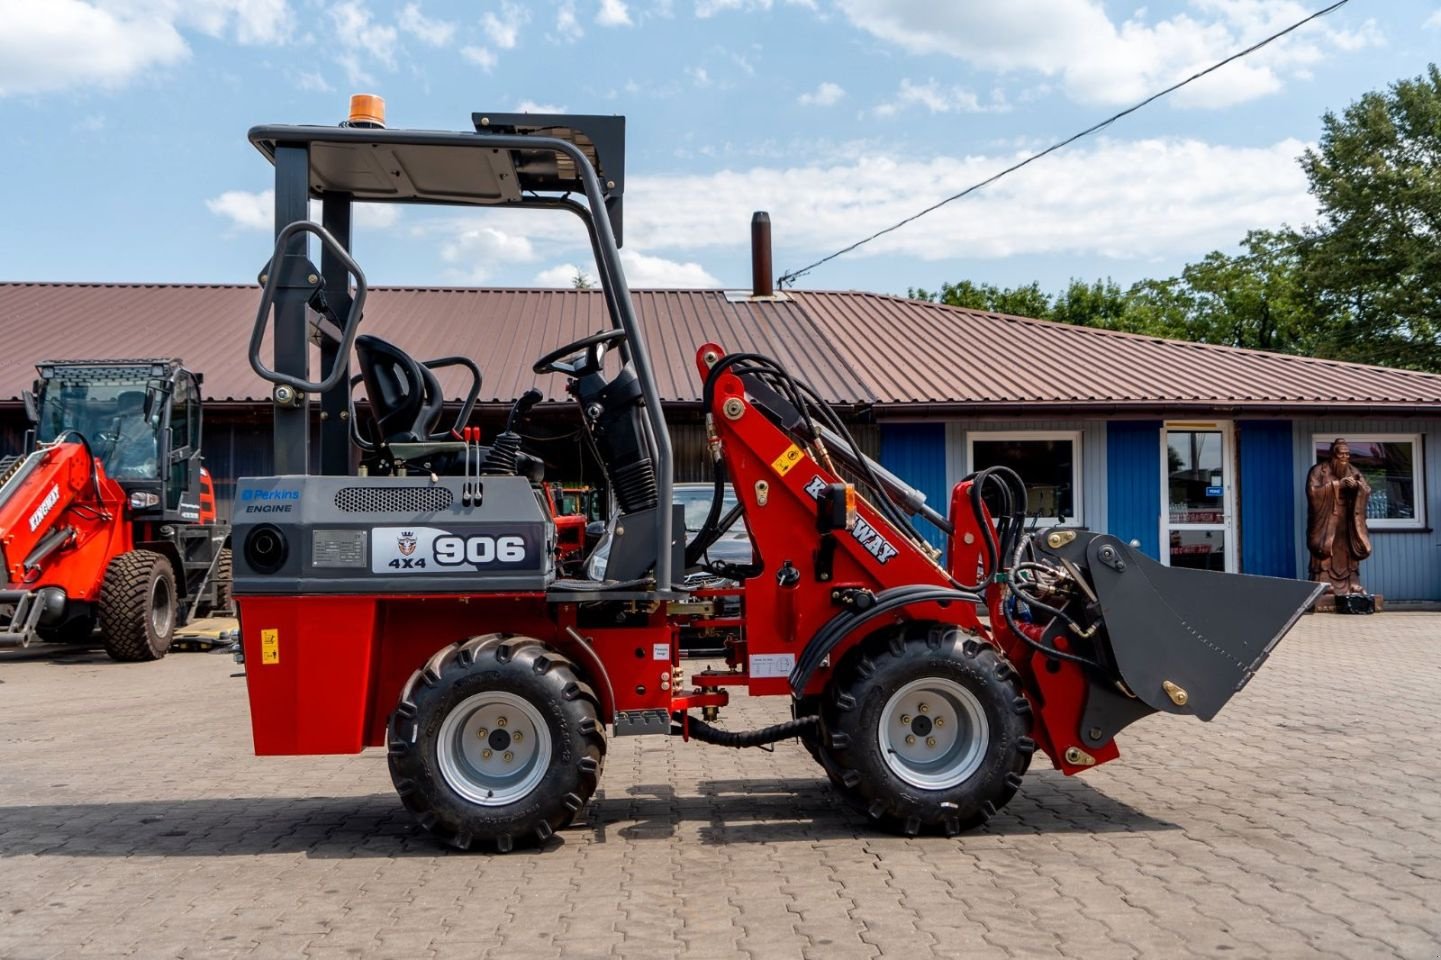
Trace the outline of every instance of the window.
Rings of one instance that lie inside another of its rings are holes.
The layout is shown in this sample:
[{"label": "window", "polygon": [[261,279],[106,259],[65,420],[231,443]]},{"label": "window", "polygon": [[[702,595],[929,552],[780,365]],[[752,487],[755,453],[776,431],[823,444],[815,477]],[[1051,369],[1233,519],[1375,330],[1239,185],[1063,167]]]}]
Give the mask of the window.
[{"label": "window", "polygon": [[[1421,438],[1419,434],[1381,434],[1365,436],[1339,436],[1349,445],[1352,466],[1365,476],[1371,491],[1367,506],[1367,526],[1372,529],[1419,529],[1425,527],[1425,494],[1421,469]],[[1313,435],[1313,464],[1328,457],[1331,444],[1338,435]]]},{"label": "window", "polygon": [[1009,466],[1020,475],[1028,491],[1027,514],[1043,525],[1078,525],[1082,523],[1081,502],[1081,433],[1077,431],[1015,431],[1011,432],[972,432],[968,434],[968,462],[971,473],[993,466]]}]

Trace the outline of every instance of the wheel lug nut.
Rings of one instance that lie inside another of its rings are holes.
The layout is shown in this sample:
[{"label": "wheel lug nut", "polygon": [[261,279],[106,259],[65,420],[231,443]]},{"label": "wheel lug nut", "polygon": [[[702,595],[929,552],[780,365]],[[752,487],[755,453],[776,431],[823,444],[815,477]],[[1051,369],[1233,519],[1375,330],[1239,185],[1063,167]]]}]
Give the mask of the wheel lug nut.
[{"label": "wheel lug nut", "polygon": [[927,703],[920,703],[918,706],[918,711],[923,714],[928,713],[929,709]]},{"label": "wheel lug nut", "polygon": [[934,721],[934,726],[939,727],[944,726],[944,718],[940,717],[936,717]]},{"label": "wheel lug nut", "polygon": [[482,758],[489,760],[492,756],[492,751],[489,749],[484,749],[482,752]]},{"label": "wheel lug nut", "polygon": [[507,717],[502,716],[497,719],[496,723],[498,727],[503,728],[507,726]]},{"label": "wheel lug nut", "polygon": [[904,725],[909,725],[912,718],[907,714],[903,714],[900,718],[900,723]]},{"label": "wheel lug nut", "polygon": [[513,753],[509,751],[506,751],[503,756],[503,760],[508,763],[513,760]]},{"label": "wheel lug nut", "polygon": [[933,737],[927,737],[926,742],[927,747],[936,747],[936,739]]},{"label": "wheel lug nut", "polygon": [[477,730],[477,738],[483,739],[487,737],[488,733],[487,729],[482,727]]},{"label": "wheel lug nut", "polygon": [[913,745],[916,741],[916,737],[913,735],[908,735],[904,738],[907,745]]},{"label": "wheel lug nut", "polygon": [[513,742],[521,742],[523,738],[523,733],[518,731],[512,735]]}]

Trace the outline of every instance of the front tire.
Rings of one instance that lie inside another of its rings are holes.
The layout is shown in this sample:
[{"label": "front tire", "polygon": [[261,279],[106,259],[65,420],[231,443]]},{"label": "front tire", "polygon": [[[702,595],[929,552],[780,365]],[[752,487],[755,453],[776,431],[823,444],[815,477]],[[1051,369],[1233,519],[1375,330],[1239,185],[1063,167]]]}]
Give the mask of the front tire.
[{"label": "front tire", "polygon": [[110,560],[101,586],[98,615],[105,650],[112,659],[123,662],[137,662],[157,660],[165,656],[170,647],[179,616],[174,573],[168,560],[160,554],[144,550],[133,550]]},{"label": "front tire", "polygon": [[542,843],[571,822],[596,790],[606,749],[594,691],[579,678],[572,662],[534,639],[493,634],[450,645],[439,652],[407,682],[389,726],[389,769],[399,796],[427,831],[460,850],[480,846],[506,853],[518,843]]},{"label": "front tire", "polygon": [[868,642],[844,660],[822,707],[820,761],[845,798],[884,829],[913,836],[923,831],[953,835],[987,821],[1014,796],[1037,745],[1030,737],[1031,710],[1010,664],[994,646],[947,625],[919,625]]}]

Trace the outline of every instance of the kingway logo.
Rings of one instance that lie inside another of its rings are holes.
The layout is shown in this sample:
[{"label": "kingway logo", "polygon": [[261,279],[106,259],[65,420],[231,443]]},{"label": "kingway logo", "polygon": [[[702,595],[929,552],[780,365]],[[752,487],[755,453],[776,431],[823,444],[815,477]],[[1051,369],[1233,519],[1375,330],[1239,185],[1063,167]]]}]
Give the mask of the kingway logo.
[{"label": "kingway logo", "polygon": [[57,485],[53,485],[49,492],[29,518],[29,529],[33,533],[52,510],[60,498],[60,493]]},{"label": "kingway logo", "polygon": [[[853,538],[883,565],[898,553],[897,549],[879,532],[865,521],[858,518],[850,532]],[[806,485],[806,492],[819,502],[828,485],[827,481],[819,476],[814,476]]]}]

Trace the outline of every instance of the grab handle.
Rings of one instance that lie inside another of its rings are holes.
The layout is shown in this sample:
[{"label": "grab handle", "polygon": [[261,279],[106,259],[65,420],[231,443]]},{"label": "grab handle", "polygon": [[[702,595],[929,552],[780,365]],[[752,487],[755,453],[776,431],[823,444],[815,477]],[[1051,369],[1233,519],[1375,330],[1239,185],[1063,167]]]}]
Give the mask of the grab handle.
[{"label": "grab handle", "polygon": [[[300,220],[288,224],[277,237],[275,249],[264,279],[264,289],[249,347],[249,361],[255,372],[268,382],[287,385],[306,393],[325,393],[341,382],[347,370],[346,361],[357,333],[368,288],[363,271],[340,243],[320,225],[308,220]],[[328,374],[320,381],[310,381],[270,369],[261,358],[261,346],[267,327],[276,292],[281,282],[279,264],[283,262],[286,246],[293,236],[301,232],[313,233],[355,279],[356,289],[344,323],[336,357]]]}]

